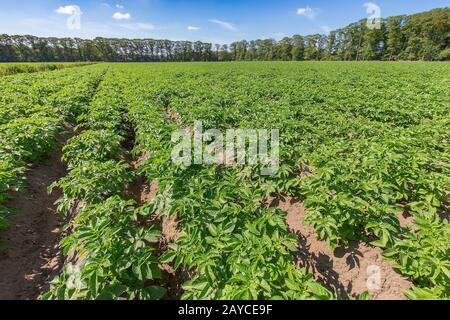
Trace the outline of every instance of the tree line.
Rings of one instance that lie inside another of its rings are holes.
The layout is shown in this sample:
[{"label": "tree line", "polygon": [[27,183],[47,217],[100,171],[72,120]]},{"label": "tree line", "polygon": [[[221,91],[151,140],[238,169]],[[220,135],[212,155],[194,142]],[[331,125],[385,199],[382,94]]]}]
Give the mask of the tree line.
[{"label": "tree line", "polygon": [[0,36],[0,62],[71,62],[80,61],[141,62],[220,61],[249,61],[258,60],[262,61],[275,60],[291,61],[314,60],[335,60],[344,61],[367,60],[450,60],[450,8],[438,8],[430,11],[411,15],[395,16],[380,20],[380,27],[375,29],[369,28],[365,19],[329,33],[328,35],[318,34],[303,36],[286,37],[279,41],[272,39],[262,39],[250,41],[240,41],[225,45],[200,42],[141,39],[123,39],[97,38],[90,40],[75,38],[43,38],[26,35],[11,36],[4,34]]}]

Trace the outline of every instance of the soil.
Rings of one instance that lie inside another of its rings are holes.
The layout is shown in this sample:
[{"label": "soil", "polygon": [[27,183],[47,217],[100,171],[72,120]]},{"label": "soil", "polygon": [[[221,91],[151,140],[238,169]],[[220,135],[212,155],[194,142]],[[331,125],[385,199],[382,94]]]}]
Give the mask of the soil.
[{"label": "soil", "polygon": [[165,217],[162,218],[162,228],[163,240],[167,243],[173,243],[178,241],[178,240],[181,236],[181,232],[179,229],[179,224],[177,220],[177,218],[174,214],[174,216],[170,217],[171,218]]},{"label": "soil", "polygon": [[[164,285],[167,289],[167,294],[165,298],[167,300],[180,300],[184,292],[182,285],[193,277],[193,272],[187,270],[183,268],[179,268],[178,270],[174,270],[172,266],[168,264],[162,264],[158,267],[163,271],[163,277]],[[159,251],[164,252],[167,250],[169,245],[178,241],[182,234],[176,214],[170,218],[166,217],[162,217],[161,221],[162,231],[162,235]]]},{"label": "soil", "polygon": [[146,180],[143,176],[138,176],[133,182],[127,183],[125,187],[125,191],[127,198],[134,200],[138,206],[151,202],[156,196],[158,192],[158,188],[157,181],[153,181],[152,183],[148,184]]},{"label": "soil", "polygon": [[66,168],[60,160],[61,154],[56,152],[46,163],[31,166],[26,174],[28,186],[25,192],[11,194],[11,199],[6,205],[18,209],[18,214],[11,218],[11,227],[7,230],[0,233],[0,238],[5,242],[6,248],[0,255],[0,300],[36,300],[49,289],[49,283],[59,272],[64,263],[64,259],[59,244],[61,237],[64,221],[56,212],[55,202],[61,195],[60,191],[56,190],[49,196],[47,189],[51,184],[66,175]]},{"label": "soil", "polygon": [[398,214],[398,218],[401,228],[405,228],[410,227],[413,231],[416,229],[413,223],[415,219],[414,216],[408,214],[403,212],[401,212]]},{"label": "soil", "polygon": [[182,118],[181,117],[179,114],[169,108],[166,110],[167,118],[170,120],[177,123],[181,123]]},{"label": "soil", "polygon": [[[162,272],[162,278],[154,283],[160,285],[167,289],[167,293],[164,298],[166,300],[180,300],[183,293],[182,284],[191,278],[190,274],[184,270],[175,270],[168,264],[160,264],[159,267]],[[162,230],[162,236],[155,251],[156,256],[160,256],[167,251],[169,245],[177,241],[181,235],[179,228],[179,224],[176,215],[170,218],[153,216],[140,223],[147,224],[152,224],[161,226]],[[137,206],[141,206],[153,201],[159,192],[157,179],[150,182],[142,175],[138,175],[134,181],[125,186],[127,198],[132,199],[136,202]],[[136,157],[131,157],[127,160],[130,164],[133,170],[138,170],[152,154],[148,152]]]},{"label": "soil", "polygon": [[[340,248],[333,251],[324,241],[320,241],[314,228],[305,224],[304,221],[307,211],[303,204],[300,200],[287,197],[279,199],[273,199],[269,201],[270,206],[279,208],[288,213],[287,222],[290,229],[298,235],[300,250],[296,257],[298,266],[306,268],[308,272],[312,273],[317,281],[321,283],[336,293],[341,300],[369,291],[374,300],[402,300],[406,299],[401,290],[410,288],[413,284],[397,272],[388,262],[382,259],[382,249],[372,247],[360,242],[352,242],[349,246]],[[381,277],[373,276],[375,271]],[[375,285],[369,287],[368,282]]]},{"label": "soil", "polygon": [[[157,180],[153,181],[149,184],[146,178],[142,175],[138,175],[135,180],[131,182],[126,184],[125,189],[125,193],[128,198],[134,200],[138,206],[151,202],[156,196],[158,192],[158,184]],[[145,162],[151,155],[151,153],[147,152],[136,158],[130,156],[126,159],[134,171],[137,171]]]},{"label": "soil", "polygon": [[[450,221],[450,202],[446,201],[442,201],[444,202],[442,203],[443,209],[438,211],[438,213],[442,221],[446,221],[444,220]],[[446,198],[450,197],[450,191],[446,190],[445,193]]]},{"label": "soil", "polygon": [[[62,229],[65,223],[56,212],[55,202],[62,194],[56,189],[50,196],[47,191],[48,186],[66,175],[68,170],[60,160],[61,154],[56,152],[46,163],[31,166],[26,175],[28,187],[26,192],[12,194],[8,206],[19,209],[19,214],[11,218],[11,228],[0,233],[0,237],[5,243],[7,249],[0,254],[0,300],[18,299],[23,300],[36,300],[49,289],[49,283],[60,271],[64,264],[64,258],[59,243],[62,237]],[[395,300],[406,299],[400,290],[412,287],[412,283],[403,277],[387,262],[382,259],[382,250],[359,242],[352,242],[348,247],[331,250],[324,241],[319,241],[315,229],[303,223],[307,211],[300,200],[287,197],[269,200],[271,207],[277,207],[288,213],[286,220],[290,229],[298,235],[300,251],[296,255],[297,266],[305,268],[314,275],[315,279],[337,293],[338,297],[344,299],[369,291],[375,300]],[[149,183],[141,176],[127,187],[127,192],[140,206],[154,199],[158,192],[157,180]],[[181,284],[190,278],[189,272],[182,270],[176,272],[168,265],[160,265],[164,275],[162,280],[168,287],[167,299],[178,299],[182,293]],[[176,242],[181,235],[177,218],[161,218],[163,233],[161,246],[167,248],[168,244]],[[367,284],[373,270],[378,270],[381,275],[380,287],[370,290]],[[400,214],[399,219],[403,227],[410,225],[413,218]],[[132,164],[135,170],[149,155],[145,154]]]}]

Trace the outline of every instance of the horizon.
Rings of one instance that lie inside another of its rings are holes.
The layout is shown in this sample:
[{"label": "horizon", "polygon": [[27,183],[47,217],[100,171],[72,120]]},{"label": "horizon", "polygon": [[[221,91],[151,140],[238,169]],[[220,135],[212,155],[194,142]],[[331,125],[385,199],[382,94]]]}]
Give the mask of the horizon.
[{"label": "horizon", "polygon": [[174,41],[198,41],[223,44],[242,40],[271,39],[280,40],[294,35],[325,34],[371,16],[374,12],[372,7],[379,8],[380,18],[405,14],[414,14],[438,8],[448,7],[450,1],[436,0],[419,3],[402,0],[391,3],[387,0],[379,1],[344,1],[338,4],[327,1],[284,1],[280,3],[271,0],[259,2],[253,0],[220,2],[200,0],[188,3],[181,0],[136,0],[124,2],[108,1],[60,1],[47,0],[38,2],[24,1],[24,5],[19,12],[12,3],[5,3],[0,14],[0,34],[17,35],[30,35],[40,37],[74,38],[91,39],[97,38],[138,39],[164,39]]}]

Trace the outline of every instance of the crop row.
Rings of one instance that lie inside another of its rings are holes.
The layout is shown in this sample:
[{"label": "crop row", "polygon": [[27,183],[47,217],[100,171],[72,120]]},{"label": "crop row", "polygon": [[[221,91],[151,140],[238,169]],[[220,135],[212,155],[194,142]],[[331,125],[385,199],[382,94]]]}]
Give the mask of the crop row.
[{"label": "crop row", "polygon": [[3,64],[5,63],[0,64],[0,76],[6,76],[24,73],[46,72],[68,68],[79,67],[89,65],[93,63],[87,62],[81,62],[79,63],[11,63]]},{"label": "crop row", "polygon": [[[273,208],[261,207],[261,203],[269,190],[254,188],[254,181],[249,181],[241,170],[235,170],[221,166],[212,167],[194,166],[186,168],[174,166],[170,158],[173,145],[170,140],[173,130],[182,128],[170,113],[171,101],[166,90],[171,85],[161,75],[134,70],[138,76],[129,92],[129,97],[140,97],[139,101],[132,103],[129,110],[130,120],[136,131],[136,142],[135,153],[140,154],[144,153],[152,155],[144,160],[141,170],[149,181],[157,179],[160,192],[155,199],[142,209],[150,214],[169,217],[176,215],[180,219],[181,237],[177,242],[170,245],[169,249],[161,258],[161,263],[171,263],[175,269],[190,270],[194,274],[183,286],[183,299],[329,299],[334,296],[317,282],[304,270],[296,267],[294,261],[294,253],[297,249],[297,238],[287,230],[284,213]],[[148,86],[149,80],[153,85]]]},{"label": "crop row", "polygon": [[[297,74],[280,67],[255,70],[251,64],[244,67],[217,66],[213,71],[201,66],[173,67],[153,68],[159,84],[149,101],[158,102],[161,109],[179,114],[180,127],[192,127],[195,120],[202,120],[205,128],[279,128],[281,132],[281,168],[276,176],[268,178],[259,176],[257,167],[245,166],[237,169],[193,166],[186,169],[163,165],[170,162],[168,132],[163,133],[164,139],[154,147],[159,152],[150,159],[147,175],[162,180],[165,192],[154,205],[161,212],[180,216],[185,234],[173,248],[173,254],[165,256],[175,260],[175,264],[197,269],[198,277],[188,284],[186,298],[229,297],[227,289],[232,289],[236,298],[273,296],[273,291],[265,291],[253,280],[254,291],[240,291],[240,280],[245,288],[253,288],[241,277],[235,284],[234,270],[227,269],[228,261],[238,250],[232,237],[242,230],[255,230],[250,224],[239,225],[247,215],[256,223],[256,212],[264,216],[269,209],[260,207],[270,195],[285,193],[301,197],[308,208],[307,222],[315,227],[321,239],[327,241],[331,247],[348,244],[350,240],[361,240],[386,249],[385,256],[405,275],[413,279],[417,286],[406,293],[410,298],[448,298],[450,278],[448,208],[450,183],[448,97],[440,68],[436,65],[418,66],[414,69],[402,64],[387,74],[356,64],[357,73],[342,65],[331,66],[334,72],[326,73],[318,67],[303,67],[302,73]],[[402,228],[399,222],[399,214],[414,216],[414,224]],[[173,126],[158,120],[155,124],[152,133],[162,127],[173,130]],[[235,259],[240,268],[235,271],[242,276],[246,260]],[[253,251],[250,238],[239,238]],[[264,249],[272,248],[272,243],[264,243]],[[285,227],[280,218],[280,234]],[[253,274],[248,280],[258,278]]]},{"label": "crop row", "polygon": [[67,119],[66,114],[76,113],[80,105],[90,98],[102,75],[101,69],[87,69],[83,72],[67,72],[55,73],[56,79],[48,77],[33,77],[29,79],[22,78],[18,79],[12,78],[11,84],[4,80],[1,99],[2,106],[0,113],[0,228],[8,227],[8,218],[15,210],[5,206],[10,191],[23,188],[26,184],[24,176],[28,163],[33,163],[43,160],[51,152],[56,150],[58,145],[57,141],[58,135],[64,130],[64,124]]},{"label": "crop row", "polygon": [[[93,83],[102,75],[102,66],[91,67],[99,76],[86,75],[70,86],[71,76],[35,83],[27,77],[13,79],[14,85],[0,89],[8,93],[2,103],[0,127],[13,128],[16,121],[31,121],[36,116],[55,121],[59,129],[62,119],[77,122],[82,133],[69,141],[63,157],[71,172],[52,187],[60,187],[64,194],[58,203],[61,212],[74,218],[68,227],[69,234],[62,244],[71,261],[62,275],[55,280],[47,298],[72,299],[157,299],[164,296],[159,265],[166,264],[191,276],[183,285],[185,299],[331,299],[335,295],[313,280],[312,276],[294,265],[298,239],[288,230],[285,212],[267,205],[269,199],[280,195],[300,198],[307,208],[306,222],[315,228],[319,237],[333,248],[344,246],[355,240],[383,248],[385,257],[404,275],[412,279],[416,285],[405,293],[411,299],[450,298],[450,228],[447,209],[450,199],[449,100],[446,82],[450,75],[448,66],[435,64],[305,64],[217,64],[111,65],[92,100]],[[207,165],[177,166],[172,161],[172,133],[180,128],[190,133],[195,121],[202,121],[204,130],[237,128],[280,129],[280,168],[274,176],[261,176],[260,165]],[[140,207],[126,195],[124,187],[142,174],[149,183],[158,183],[158,196]],[[155,218],[177,216],[181,237],[159,256],[155,251],[162,235]],[[53,141],[59,131],[47,125],[48,137],[41,133],[22,149],[38,157],[41,143]],[[16,165],[2,169],[0,186],[8,186],[24,168]],[[130,151],[142,160],[136,173],[128,162]],[[400,224],[399,214],[412,217],[413,223],[406,226]],[[7,137],[16,137],[25,132],[8,131]],[[13,159],[16,145],[6,154]],[[75,94],[74,87],[85,88]]]},{"label": "crop row", "polygon": [[93,100],[86,109],[77,119],[78,126],[83,132],[70,140],[63,150],[63,159],[68,165],[70,171],[68,175],[55,184],[51,188],[60,187],[64,195],[59,201],[59,211],[63,214],[73,217],[68,226],[69,234],[62,242],[64,253],[69,256],[63,274],[53,280],[51,290],[45,295],[46,299],[160,299],[165,293],[165,289],[153,283],[161,277],[157,259],[153,252],[155,243],[159,241],[161,231],[157,226],[144,224],[139,209],[133,200],[128,200],[124,192],[125,184],[131,182],[134,177],[131,166],[126,161],[128,152],[123,146],[130,130],[126,121],[126,107],[128,103],[124,98],[122,92],[129,83],[114,71],[109,71],[100,85]]}]

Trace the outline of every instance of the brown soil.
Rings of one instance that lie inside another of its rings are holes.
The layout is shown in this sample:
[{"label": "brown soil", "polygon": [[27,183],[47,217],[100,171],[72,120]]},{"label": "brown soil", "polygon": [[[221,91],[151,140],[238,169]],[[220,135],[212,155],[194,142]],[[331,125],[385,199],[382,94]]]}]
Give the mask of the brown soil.
[{"label": "brown soil", "polygon": [[400,212],[398,215],[398,219],[402,228],[405,228],[410,227],[413,231],[416,229],[413,224],[414,220],[415,220],[414,216],[408,214],[403,212]]},{"label": "brown soil", "polygon": [[148,184],[143,176],[138,176],[133,182],[129,183],[125,186],[127,198],[134,200],[139,206],[151,202],[156,196],[158,192],[158,188],[157,181],[153,181],[152,183]]},{"label": "brown soil", "polygon": [[162,218],[162,230],[163,238],[166,242],[167,243],[172,243],[178,241],[178,240],[181,236],[181,232],[179,229],[178,221],[176,216],[173,216],[169,218],[165,217]]},{"label": "brown soil", "polygon": [[[162,264],[158,266],[162,272],[162,278],[154,283],[160,285],[167,289],[167,293],[164,300],[180,300],[183,293],[182,284],[189,280],[191,276],[185,270],[175,270],[168,264]],[[154,224],[162,227],[162,236],[155,252],[156,256],[160,256],[167,251],[170,244],[176,242],[181,235],[179,228],[179,224],[175,215],[172,218],[152,216],[141,223],[150,224]],[[139,175],[133,182],[126,185],[126,194],[128,198],[132,199],[140,206],[149,203],[155,199],[159,191],[157,179],[149,183],[144,176]],[[127,159],[134,170],[139,169],[142,165],[151,155],[151,153],[145,153],[137,158]]]},{"label": "brown soil", "polygon": [[[138,175],[135,180],[130,183],[127,183],[125,187],[125,191],[127,198],[134,200],[138,206],[151,202],[156,196],[158,192],[158,184],[156,180],[151,182],[149,185],[146,178],[142,175]],[[129,156],[126,160],[131,166],[134,171],[138,170],[140,168],[144,165],[146,160],[151,156],[151,153],[147,152],[136,158]]]},{"label": "brown soil", "polygon": [[61,154],[56,153],[45,164],[31,166],[26,175],[28,186],[26,191],[22,193],[14,193],[7,206],[19,209],[18,214],[11,219],[11,225],[10,229],[0,233],[0,238],[6,243],[6,250],[0,254],[0,300],[18,299],[23,300],[36,300],[49,289],[49,283],[59,271],[63,264],[63,256],[58,244],[61,239],[61,232],[64,222],[56,212],[55,202],[61,195],[58,189],[53,194],[49,195],[46,187],[66,175],[66,169],[60,160]]},{"label": "brown soil", "polygon": [[170,120],[177,123],[181,123],[182,118],[181,117],[179,114],[172,110],[168,108],[166,111],[167,117]]},{"label": "brown soil", "polygon": [[[184,292],[182,285],[189,280],[192,279],[193,273],[181,268],[175,271],[170,264],[162,264],[158,267],[163,271],[163,279],[164,285],[167,289],[167,294],[165,298],[167,300],[180,300]],[[169,245],[178,241],[182,234],[179,228],[179,223],[176,216],[170,217],[172,218],[162,217],[161,221],[162,229],[162,236],[159,250],[163,252],[167,251]]]},{"label": "brown soil", "polygon": [[181,300],[182,296],[184,292],[182,285],[188,281],[193,278],[193,273],[182,269],[174,270],[169,264],[165,264],[158,267],[163,271],[161,284],[167,289],[167,293],[163,300]]},{"label": "brown soil", "polygon": [[145,152],[135,160],[132,163],[133,170],[137,170],[142,167],[151,156],[152,154],[149,152]]},{"label": "brown soil", "polygon": [[[438,211],[438,213],[442,221],[446,220],[449,221],[450,221],[450,202],[446,201],[443,201],[442,205],[443,207],[443,209]],[[446,190],[445,192],[445,196],[448,198],[450,195],[450,191]]]},{"label": "brown soil", "polygon": [[[339,298],[344,299],[369,291],[372,298],[378,300],[401,300],[406,299],[400,290],[410,288],[412,283],[396,272],[392,266],[382,258],[382,249],[374,248],[359,242],[352,242],[348,247],[331,250],[325,242],[318,240],[317,234],[314,228],[305,224],[304,219],[307,212],[301,201],[287,197],[283,199],[271,199],[269,203],[271,207],[277,207],[288,213],[287,220],[290,229],[298,235],[300,251],[297,256],[298,266],[306,268],[308,272],[312,273],[316,280],[337,293]],[[373,269],[381,271],[381,288],[369,290],[367,283]]]}]

